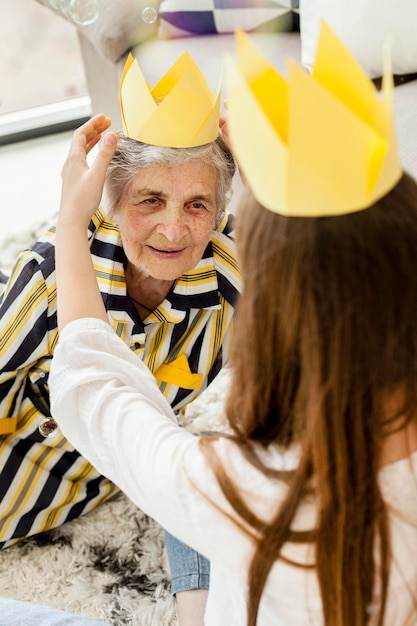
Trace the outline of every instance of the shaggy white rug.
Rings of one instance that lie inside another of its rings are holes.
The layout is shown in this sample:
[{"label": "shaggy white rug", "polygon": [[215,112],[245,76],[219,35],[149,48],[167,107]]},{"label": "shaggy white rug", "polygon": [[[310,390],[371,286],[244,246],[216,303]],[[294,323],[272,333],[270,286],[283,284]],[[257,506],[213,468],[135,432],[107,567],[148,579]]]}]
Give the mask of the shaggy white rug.
[{"label": "shaggy white rug", "polygon": [[[154,521],[144,514],[122,493],[113,498],[93,511],[52,531],[31,538],[0,552],[0,593],[2,597],[33,602],[58,608],[107,622],[115,626],[173,626],[177,624],[175,602],[170,593],[169,573],[165,550],[163,530]],[[229,380],[228,372],[222,372],[211,387],[187,408],[183,426],[195,432],[224,429],[223,403]],[[18,252],[29,246],[45,228],[45,224],[39,223],[17,237],[4,240],[1,246],[0,267],[12,264]]]}]

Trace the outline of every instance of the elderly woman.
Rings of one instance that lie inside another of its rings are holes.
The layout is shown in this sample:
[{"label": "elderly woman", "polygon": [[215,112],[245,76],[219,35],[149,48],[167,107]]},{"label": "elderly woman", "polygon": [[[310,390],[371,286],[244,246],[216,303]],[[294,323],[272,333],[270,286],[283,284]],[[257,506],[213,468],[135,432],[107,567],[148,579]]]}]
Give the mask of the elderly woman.
[{"label": "elderly woman", "polygon": [[[214,378],[228,359],[229,339],[239,284],[234,244],[231,238],[232,217],[225,212],[235,168],[233,159],[221,136],[208,145],[181,149],[154,147],[120,135],[116,153],[108,170],[106,185],[108,218],[100,207],[91,220],[88,235],[92,258],[109,322],[115,331],[152,371],[162,392],[177,413],[199,394]],[[19,257],[4,289],[0,305],[1,334],[0,421],[0,547],[6,547],[26,537],[57,526],[90,510],[113,494],[118,489],[74,449],[60,432],[49,411],[48,374],[58,337],[55,271],[55,229],[51,228],[32,248]],[[93,201],[99,208],[103,180],[92,188]],[[98,124],[105,130],[110,121],[100,115]],[[187,579],[186,572],[181,572],[182,583]],[[187,580],[185,587],[195,585]]]}]

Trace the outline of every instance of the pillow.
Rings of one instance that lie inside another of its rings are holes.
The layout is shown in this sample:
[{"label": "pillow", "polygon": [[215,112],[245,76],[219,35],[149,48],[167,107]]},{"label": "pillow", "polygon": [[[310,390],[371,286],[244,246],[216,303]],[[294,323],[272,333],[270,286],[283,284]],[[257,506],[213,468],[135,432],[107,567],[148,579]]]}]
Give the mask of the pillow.
[{"label": "pillow", "polygon": [[[146,22],[142,19],[142,10],[147,7],[152,7],[159,10],[160,0],[99,0],[98,5],[99,11],[97,19],[90,25],[77,25],[59,9],[54,11],[75,26],[92,44],[102,56],[114,62],[120,59],[132,46],[157,35],[158,26],[157,22],[151,24]],[[52,9],[51,3],[46,0],[36,0],[40,3]]]},{"label": "pillow", "polygon": [[159,13],[160,21],[158,35],[164,38],[191,35],[223,33],[233,33],[237,27],[248,32],[262,27],[275,30],[291,31],[298,28],[298,0],[162,0]]},{"label": "pillow", "polygon": [[300,8],[301,61],[304,66],[310,71],[314,63],[315,54],[321,20],[324,19],[356,58],[370,78],[380,77],[383,73],[383,48],[386,41],[392,36],[392,51],[391,56],[393,73],[397,75],[410,74],[417,71],[417,0],[301,0]]}]

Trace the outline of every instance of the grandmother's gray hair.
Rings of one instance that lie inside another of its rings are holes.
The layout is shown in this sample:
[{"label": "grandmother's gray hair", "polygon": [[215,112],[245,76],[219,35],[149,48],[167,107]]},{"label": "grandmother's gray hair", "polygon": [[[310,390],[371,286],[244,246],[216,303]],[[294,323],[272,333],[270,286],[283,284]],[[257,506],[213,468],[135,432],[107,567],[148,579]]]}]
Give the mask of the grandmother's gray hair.
[{"label": "grandmother's gray hair", "polygon": [[123,200],[127,188],[137,175],[140,169],[156,165],[172,166],[185,164],[197,159],[202,159],[207,163],[213,165],[217,173],[216,200],[218,213],[216,222],[216,226],[220,223],[231,196],[231,186],[236,167],[233,157],[220,134],[216,140],[211,143],[196,147],[188,148],[173,148],[161,147],[143,143],[127,137],[121,133],[118,133],[118,145],[114,156],[107,169],[104,200],[106,209],[110,218]]}]

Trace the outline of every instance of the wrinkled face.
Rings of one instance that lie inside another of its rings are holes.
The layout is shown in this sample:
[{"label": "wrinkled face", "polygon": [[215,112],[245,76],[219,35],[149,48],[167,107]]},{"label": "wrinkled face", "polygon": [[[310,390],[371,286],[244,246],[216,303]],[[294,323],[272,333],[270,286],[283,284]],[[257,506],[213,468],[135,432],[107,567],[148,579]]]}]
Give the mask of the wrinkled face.
[{"label": "wrinkled face", "polygon": [[155,165],[140,170],[128,189],[121,205],[114,213],[113,220],[119,227],[126,256],[129,262],[138,273],[162,280],[174,280],[198,264],[210,239],[217,218],[216,193],[216,171],[213,165],[197,160],[187,164],[171,166]]}]

